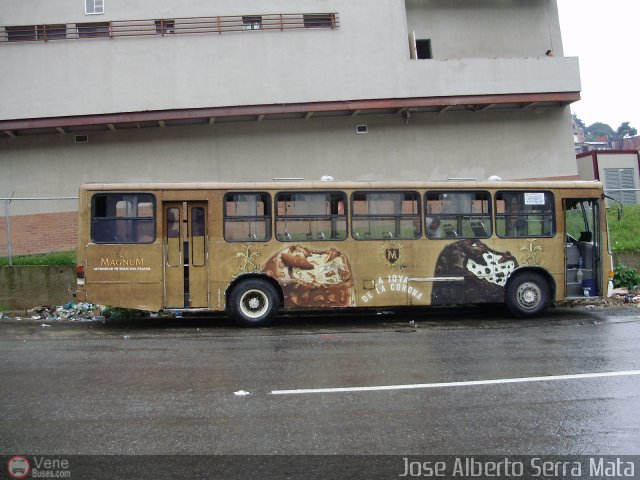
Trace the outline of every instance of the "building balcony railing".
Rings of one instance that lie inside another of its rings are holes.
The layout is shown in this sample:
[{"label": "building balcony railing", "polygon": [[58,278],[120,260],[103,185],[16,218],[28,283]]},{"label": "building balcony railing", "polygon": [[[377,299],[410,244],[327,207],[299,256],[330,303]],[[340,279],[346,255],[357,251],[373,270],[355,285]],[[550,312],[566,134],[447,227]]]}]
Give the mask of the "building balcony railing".
[{"label": "building balcony railing", "polygon": [[249,15],[152,19],[142,20],[128,20],[64,24],[9,26],[0,27],[0,43],[29,42],[42,42],[77,39],[158,36],[189,34],[215,34],[256,31],[306,29],[337,29],[339,25],[338,13],[312,13]]}]

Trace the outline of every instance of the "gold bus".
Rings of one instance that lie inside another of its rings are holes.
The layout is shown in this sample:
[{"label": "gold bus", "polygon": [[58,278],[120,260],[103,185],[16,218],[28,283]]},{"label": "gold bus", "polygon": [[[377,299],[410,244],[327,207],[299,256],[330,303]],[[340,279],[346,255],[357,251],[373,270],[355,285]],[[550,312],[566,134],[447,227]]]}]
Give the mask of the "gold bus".
[{"label": "gold bus", "polygon": [[324,182],[88,184],[80,188],[77,299],[105,305],[153,311],[169,310],[226,312],[241,326],[269,325],[280,310],[370,308],[405,306],[456,305],[502,302],[517,317],[534,317],[555,301],[584,296],[605,296],[611,284],[611,258],[608,243],[602,184],[595,182],[377,182]]}]

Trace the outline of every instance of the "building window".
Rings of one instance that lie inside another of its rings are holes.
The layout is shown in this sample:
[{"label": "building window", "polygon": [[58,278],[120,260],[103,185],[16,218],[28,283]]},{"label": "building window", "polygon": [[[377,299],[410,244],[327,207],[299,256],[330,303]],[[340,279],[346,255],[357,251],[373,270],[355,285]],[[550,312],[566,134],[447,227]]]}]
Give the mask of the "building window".
[{"label": "building window", "polygon": [[60,25],[39,25],[17,26],[9,26],[5,27],[7,34],[7,41],[13,42],[43,40],[66,39],[66,25],[62,24]]},{"label": "building window", "polygon": [[490,193],[481,191],[458,192],[444,191],[440,192],[432,191],[425,195],[425,226],[427,237],[432,238],[489,238],[492,233],[490,203]]},{"label": "building window", "polygon": [[9,26],[5,27],[7,35],[7,40],[10,42],[32,41],[37,40],[36,25],[29,25],[27,26]]},{"label": "building window", "polygon": [[417,59],[433,59],[432,53],[431,44],[431,39],[416,39],[416,51]]},{"label": "building window", "polygon": [[281,192],[276,195],[277,212],[276,217],[276,238],[281,241],[297,241],[342,240],[346,239],[347,229],[347,219],[345,210],[346,194],[339,192],[322,192],[318,193],[300,192]]},{"label": "building window", "polygon": [[110,22],[93,22],[91,23],[85,23],[77,24],[77,29],[79,38],[87,38],[106,37],[110,36]]},{"label": "building window", "polygon": [[352,196],[352,236],[357,240],[404,239],[412,239],[419,238],[421,234],[420,197],[417,192],[397,192],[355,192]]},{"label": "building window", "polygon": [[165,35],[166,34],[175,34],[175,20],[171,19],[160,19],[155,21],[155,30],[157,34]]},{"label": "building window", "polygon": [[85,14],[89,15],[94,14],[104,14],[104,0],[85,0]]},{"label": "building window", "polygon": [[266,193],[239,193],[233,192],[225,195],[224,230],[224,237],[226,241],[233,242],[268,241],[271,237],[271,217],[270,196]]},{"label": "building window", "polygon": [[66,39],[67,32],[65,24],[61,24],[57,25],[43,25],[38,27],[39,29],[38,34],[40,39],[45,40]]},{"label": "building window", "polygon": [[111,193],[107,194],[96,194],[92,199],[92,207],[91,230],[92,240],[96,243],[152,243],[155,239],[155,199],[153,195],[144,193]]},{"label": "building window", "polygon": [[262,30],[262,16],[242,16],[243,24],[243,30]]},{"label": "building window", "polygon": [[520,192],[497,192],[495,197],[496,209],[496,230],[499,237],[550,237],[555,234],[554,215],[554,202],[553,193],[546,191],[538,191]]},{"label": "building window", "polygon": [[303,16],[304,28],[333,28],[335,24],[333,14],[329,13],[322,13],[320,14],[304,14]]}]

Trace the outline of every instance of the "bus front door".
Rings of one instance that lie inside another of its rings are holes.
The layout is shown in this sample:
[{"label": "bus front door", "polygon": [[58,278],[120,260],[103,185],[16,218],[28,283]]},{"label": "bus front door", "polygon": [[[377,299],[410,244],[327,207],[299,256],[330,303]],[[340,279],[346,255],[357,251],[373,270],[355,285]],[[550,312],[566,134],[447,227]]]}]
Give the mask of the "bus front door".
[{"label": "bus front door", "polygon": [[563,205],[565,216],[566,242],[565,255],[565,297],[571,298],[576,297],[602,295],[606,293],[600,280],[602,276],[601,245],[601,236],[600,201],[596,198],[565,199]]},{"label": "bus front door", "polygon": [[208,282],[207,221],[207,204],[200,202],[172,202],[163,204],[164,216],[164,250],[165,308],[208,308]]}]

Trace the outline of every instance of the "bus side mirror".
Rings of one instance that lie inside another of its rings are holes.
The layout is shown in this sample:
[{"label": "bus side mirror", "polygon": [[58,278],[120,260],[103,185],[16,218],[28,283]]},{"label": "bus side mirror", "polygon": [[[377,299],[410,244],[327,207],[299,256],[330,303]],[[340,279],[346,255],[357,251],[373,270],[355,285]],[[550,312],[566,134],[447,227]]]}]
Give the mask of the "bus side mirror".
[{"label": "bus side mirror", "polygon": [[[605,194],[603,198],[605,198],[611,201],[616,202],[617,206],[616,205],[617,211],[617,218],[618,222],[620,222],[622,217],[622,211],[623,205],[620,201]],[[609,206],[610,208],[611,204],[609,201]]]}]

